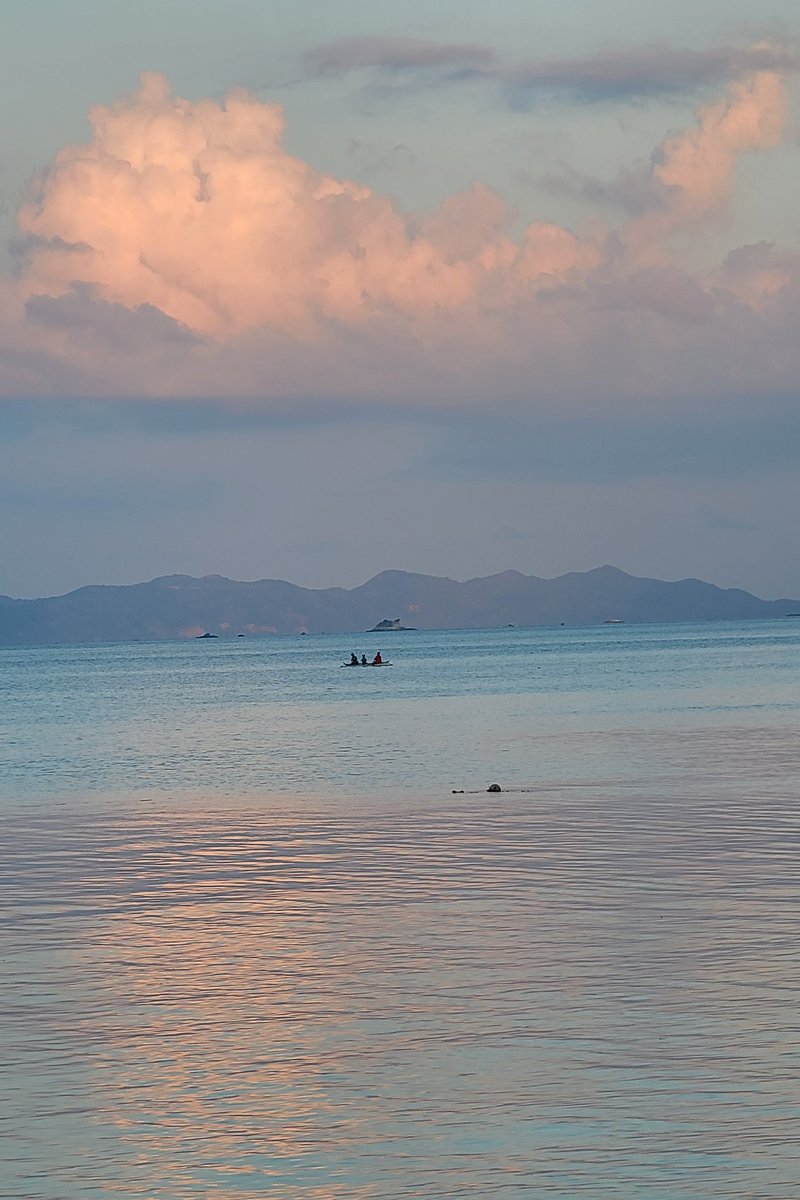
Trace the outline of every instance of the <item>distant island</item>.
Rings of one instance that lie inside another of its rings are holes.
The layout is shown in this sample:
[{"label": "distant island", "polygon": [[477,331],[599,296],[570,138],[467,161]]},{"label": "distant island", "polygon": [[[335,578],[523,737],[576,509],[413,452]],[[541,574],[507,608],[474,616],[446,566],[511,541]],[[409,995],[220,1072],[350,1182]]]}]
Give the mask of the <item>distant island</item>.
[{"label": "distant island", "polygon": [[[723,589],[695,578],[671,582],[633,576],[610,565],[548,579],[513,571],[464,581],[394,570],[385,571],[356,588],[307,589],[279,579],[239,582],[217,575],[196,578],[178,574],[128,586],[89,585],[62,596],[22,600],[0,595],[0,646],[82,643],[225,638],[321,633],[346,634],[414,629],[591,625],[749,618],[781,618],[800,613],[800,599],[764,600],[740,589]],[[393,611],[402,615],[373,624],[378,613]]]}]

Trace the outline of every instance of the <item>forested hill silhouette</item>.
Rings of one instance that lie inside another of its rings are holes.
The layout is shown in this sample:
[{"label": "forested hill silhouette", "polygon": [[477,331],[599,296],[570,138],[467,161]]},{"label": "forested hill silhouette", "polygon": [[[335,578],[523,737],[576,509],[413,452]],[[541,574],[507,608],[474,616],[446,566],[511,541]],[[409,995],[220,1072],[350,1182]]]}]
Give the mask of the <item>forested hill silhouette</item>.
[{"label": "forested hill silhouette", "polygon": [[380,619],[395,620],[418,629],[591,624],[604,622],[650,622],[779,617],[800,613],[800,600],[766,601],[740,589],[723,589],[695,578],[672,582],[633,576],[608,565],[585,572],[571,572],[550,580],[513,571],[464,581],[394,570],[384,571],[356,588],[307,589],[282,580],[239,582],[215,575],[198,578],[176,574],[129,586],[90,585],[61,596],[27,600],[0,597],[0,645],[20,645],[193,638],[208,632],[223,637],[310,633],[352,633],[370,630]]}]

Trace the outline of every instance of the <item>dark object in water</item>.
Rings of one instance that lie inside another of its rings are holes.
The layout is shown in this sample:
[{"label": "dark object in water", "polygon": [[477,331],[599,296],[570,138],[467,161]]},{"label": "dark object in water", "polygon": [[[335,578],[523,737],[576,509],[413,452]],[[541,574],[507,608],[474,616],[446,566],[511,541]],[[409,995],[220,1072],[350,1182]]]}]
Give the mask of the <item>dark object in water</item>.
[{"label": "dark object in water", "polygon": [[500,784],[494,783],[488,787],[487,791],[493,793],[498,793],[502,791]]},{"label": "dark object in water", "polygon": [[383,660],[380,662],[359,662],[355,663],[351,662],[346,662],[341,664],[342,667],[353,667],[358,666],[365,667],[380,667],[393,666],[393,663]]},{"label": "dark object in water", "polygon": [[197,635],[196,640],[203,640],[216,638],[219,636],[210,632],[206,632],[200,635]]}]

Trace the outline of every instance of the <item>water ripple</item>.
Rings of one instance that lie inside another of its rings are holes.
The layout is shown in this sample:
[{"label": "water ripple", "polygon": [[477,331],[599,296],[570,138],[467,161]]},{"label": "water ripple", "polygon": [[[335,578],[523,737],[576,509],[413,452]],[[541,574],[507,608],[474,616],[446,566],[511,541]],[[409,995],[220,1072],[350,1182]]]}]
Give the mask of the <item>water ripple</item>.
[{"label": "water ripple", "polygon": [[0,1112],[0,1134],[10,1150],[0,1196],[7,1200],[278,1195],[284,1200],[438,1197],[588,1197],[788,1200],[800,1186],[800,1069],[796,804],[770,788],[763,796],[651,797],[634,789],[592,793],[566,788],[539,794],[408,799],[282,802],[255,795],[215,806],[122,798],[100,810],[69,805],[12,810],[1,829],[4,927],[2,1019],[10,1103]]}]

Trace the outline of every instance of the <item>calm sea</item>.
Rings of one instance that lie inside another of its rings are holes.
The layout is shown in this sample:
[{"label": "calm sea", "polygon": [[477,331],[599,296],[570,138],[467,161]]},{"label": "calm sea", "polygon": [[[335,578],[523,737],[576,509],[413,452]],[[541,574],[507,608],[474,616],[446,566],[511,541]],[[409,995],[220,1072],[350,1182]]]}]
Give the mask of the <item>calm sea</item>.
[{"label": "calm sea", "polygon": [[[762,622],[310,637],[0,650],[0,871],[2,875],[0,1185],[1,1200],[177,1200],[431,1198],[613,1197],[617,1200],[790,1200],[800,1194],[800,730],[800,621]],[[380,648],[393,667],[342,669],[345,658]]]}]

